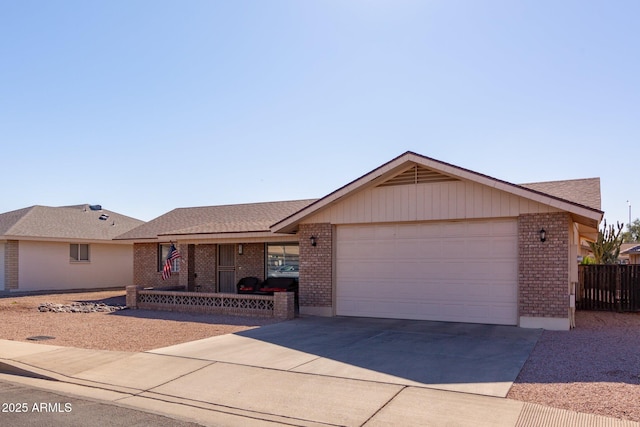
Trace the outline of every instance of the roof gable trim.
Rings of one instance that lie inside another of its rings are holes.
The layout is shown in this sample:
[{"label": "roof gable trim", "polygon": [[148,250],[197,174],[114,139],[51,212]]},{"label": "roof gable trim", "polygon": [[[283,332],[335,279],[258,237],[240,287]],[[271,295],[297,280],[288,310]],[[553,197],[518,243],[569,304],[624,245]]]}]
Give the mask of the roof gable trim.
[{"label": "roof gable trim", "polygon": [[602,211],[544,193],[504,181],[479,173],[443,162],[408,151],[359,178],[351,182],[270,227],[273,232],[293,232],[298,222],[312,215],[325,207],[338,202],[342,198],[356,191],[385,183],[408,170],[407,164],[412,163],[417,166],[425,169],[456,180],[466,180],[474,182],[563,210],[600,221],[603,215]]}]

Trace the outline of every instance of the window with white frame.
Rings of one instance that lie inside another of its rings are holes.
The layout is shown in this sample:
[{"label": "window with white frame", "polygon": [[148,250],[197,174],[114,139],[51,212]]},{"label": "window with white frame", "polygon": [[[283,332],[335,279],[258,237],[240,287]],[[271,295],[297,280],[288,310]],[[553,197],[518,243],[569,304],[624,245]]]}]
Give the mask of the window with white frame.
[{"label": "window with white frame", "polygon": [[70,262],[86,262],[90,261],[89,254],[89,244],[70,244]]},{"label": "window with white frame", "polygon": [[[159,247],[158,254],[158,262],[157,271],[160,272],[163,270],[167,257],[168,257],[171,244],[159,244],[158,249]],[[180,271],[180,258],[172,259],[171,271],[175,273]]]}]

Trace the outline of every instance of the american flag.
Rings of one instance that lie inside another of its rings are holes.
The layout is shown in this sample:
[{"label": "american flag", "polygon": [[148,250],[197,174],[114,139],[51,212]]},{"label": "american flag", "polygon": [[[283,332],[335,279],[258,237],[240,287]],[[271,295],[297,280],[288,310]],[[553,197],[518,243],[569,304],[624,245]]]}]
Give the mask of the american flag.
[{"label": "american flag", "polygon": [[169,250],[163,269],[162,274],[162,279],[165,280],[171,276],[172,272],[172,264],[175,259],[182,258],[179,252],[176,248],[174,244],[172,243]]}]

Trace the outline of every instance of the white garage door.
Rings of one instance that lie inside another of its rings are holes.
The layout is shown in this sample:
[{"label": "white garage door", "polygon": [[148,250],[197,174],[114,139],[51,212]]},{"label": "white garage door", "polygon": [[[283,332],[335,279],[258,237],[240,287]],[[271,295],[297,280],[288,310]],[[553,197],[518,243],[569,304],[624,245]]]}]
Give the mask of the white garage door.
[{"label": "white garage door", "polygon": [[482,221],[344,226],[337,226],[336,310],[338,315],[516,325],[517,319],[517,220]]}]

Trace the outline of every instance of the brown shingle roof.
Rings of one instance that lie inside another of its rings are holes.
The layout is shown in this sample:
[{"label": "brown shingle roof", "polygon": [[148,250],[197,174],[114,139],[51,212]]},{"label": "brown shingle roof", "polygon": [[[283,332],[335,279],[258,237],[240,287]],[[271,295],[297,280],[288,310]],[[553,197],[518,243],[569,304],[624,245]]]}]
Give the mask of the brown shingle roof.
[{"label": "brown shingle roof", "polygon": [[[63,207],[35,206],[0,214],[0,236],[17,238],[75,239],[98,240],[111,240],[118,235],[142,224],[142,221],[107,210],[92,210],[89,205],[83,205]],[[100,219],[101,215],[105,215],[107,219]]]},{"label": "brown shingle roof", "polygon": [[581,179],[520,184],[520,186],[543,193],[588,207],[599,210],[601,210],[601,203],[600,182],[600,178],[588,178],[586,179]]},{"label": "brown shingle roof", "polygon": [[184,208],[177,208],[132,230],[117,237],[117,239],[153,239],[163,235],[196,234],[232,233],[245,232],[268,232],[273,224],[312,203],[315,199],[303,200],[216,206]]}]

